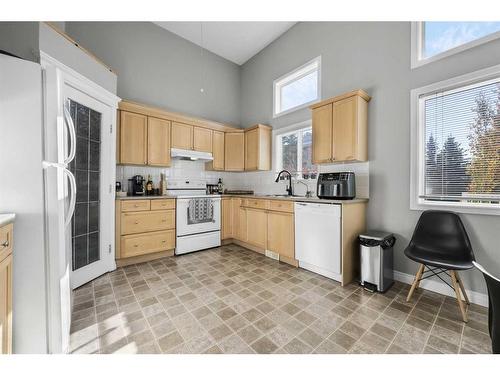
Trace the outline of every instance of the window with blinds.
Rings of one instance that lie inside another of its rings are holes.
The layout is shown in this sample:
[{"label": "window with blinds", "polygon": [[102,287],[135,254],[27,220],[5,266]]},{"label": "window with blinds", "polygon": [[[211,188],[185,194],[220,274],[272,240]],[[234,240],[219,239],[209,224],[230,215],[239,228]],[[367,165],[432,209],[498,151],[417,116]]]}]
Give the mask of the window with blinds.
[{"label": "window with blinds", "polygon": [[494,205],[499,208],[500,196],[500,77],[446,90],[439,90],[419,96],[419,108],[420,136],[425,139],[420,141],[420,167],[421,175],[419,199],[429,202],[453,202],[459,205],[470,206]]}]

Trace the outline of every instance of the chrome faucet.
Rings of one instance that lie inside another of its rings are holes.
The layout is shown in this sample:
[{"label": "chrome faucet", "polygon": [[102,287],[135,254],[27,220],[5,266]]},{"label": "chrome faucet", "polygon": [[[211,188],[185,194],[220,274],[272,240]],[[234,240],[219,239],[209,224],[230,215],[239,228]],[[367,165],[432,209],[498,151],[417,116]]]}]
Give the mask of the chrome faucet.
[{"label": "chrome faucet", "polygon": [[287,192],[289,196],[292,196],[293,194],[292,181],[292,177],[290,172],[286,170],[283,170],[279,172],[275,182],[278,183],[282,174],[286,173],[288,175],[289,185],[286,189]]},{"label": "chrome faucet", "polygon": [[311,198],[312,196],[312,192],[313,191],[309,190],[309,186],[303,181],[298,179],[297,181],[296,179],[296,183],[300,183],[304,185],[306,188],[306,193],[305,197],[307,198]]}]

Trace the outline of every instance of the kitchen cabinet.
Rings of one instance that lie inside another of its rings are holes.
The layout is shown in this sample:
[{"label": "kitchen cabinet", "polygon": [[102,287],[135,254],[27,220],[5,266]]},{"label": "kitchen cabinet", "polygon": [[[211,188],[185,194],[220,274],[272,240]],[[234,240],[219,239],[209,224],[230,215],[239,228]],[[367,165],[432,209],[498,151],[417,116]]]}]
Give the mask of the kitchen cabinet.
[{"label": "kitchen cabinet", "polygon": [[12,269],[13,231],[13,224],[8,224],[0,228],[0,354],[12,354]]},{"label": "kitchen cabinet", "polygon": [[231,198],[222,198],[221,207],[222,218],[221,223],[221,239],[223,240],[228,239],[233,237],[233,207]]},{"label": "kitchen cabinet", "polygon": [[242,132],[226,132],[225,135],[225,171],[244,171],[245,167],[245,134]]},{"label": "kitchen cabinet", "polygon": [[246,208],[247,239],[246,242],[256,246],[262,249],[266,249],[267,243],[267,213],[265,210]]},{"label": "kitchen cabinet", "polygon": [[121,111],[120,116],[120,128],[119,132],[120,140],[120,158],[119,162],[122,164],[129,164],[142,165],[147,164],[147,131],[148,125],[147,116],[130,112]]},{"label": "kitchen cabinet", "polygon": [[313,162],[317,164],[352,161],[368,161],[367,138],[367,115],[368,103],[371,98],[362,89],[331,98],[311,106],[312,112],[313,145]]},{"label": "kitchen cabinet", "polygon": [[294,214],[286,212],[269,211],[267,218],[267,249],[289,258],[293,259],[295,257],[294,250]]},{"label": "kitchen cabinet", "polygon": [[249,171],[264,170],[271,170],[271,129],[269,126],[258,124],[255,127],[245,130],[245,170]]},{"label": "kitchen cabinet", "polygon": [[313,108],[312,117],[312,156],[314,164],[327,163],[332,162],[332,131],[333,133],[332,118],[333,114],[332,112],[333,104],[328,104],[314,109]]},{"label": "kitchen cabinet", "polygon": [[193,150],[193,129],[194,127],[190,125],[177,122],[173,122],[171,130],[171,147],[180,149]]},{"label": "kitchen cabinet", "polygon": [[115,220],[116,224],[115,233],[115,250],[117,265],[122,266],[151,260],[166,256],[174,255],[174,251],[176,244],[176,203],[175,199],[165,198],[157,198],[153,199],[117,199]]},{"label": "kitchen cabinet", "polygon": [[193,148],[195,151],[208,152],[212,152],[212,136],[213,132],[209,129],[198,127],[194,127],[193,132]]},{"label": "kitchen cabinet", "polygon": [[217,131],[213,131],[212,140],[212,151],[213,161],[206,163],[206,170],[216,170],[223,171],[225,166],[225,137],[223,132]]},{"label": "kitchen cabinet", "polygon": [[170,166],[171,162],[170,143],[171,123],[172,122],[152,117],[148,117],[148,132],[147,130],[148,146],[147,151],[148,157],[147,164],[155,166]]}]

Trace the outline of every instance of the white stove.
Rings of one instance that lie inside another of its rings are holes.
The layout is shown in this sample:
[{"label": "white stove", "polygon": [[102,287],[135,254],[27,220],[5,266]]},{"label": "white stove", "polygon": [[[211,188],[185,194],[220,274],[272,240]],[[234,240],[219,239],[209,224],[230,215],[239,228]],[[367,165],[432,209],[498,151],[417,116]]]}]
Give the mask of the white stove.
[{"label": "white stove", "polygon": [[206,182],[201,180],[184,179],[182,180],[167,180],[167,187],[168,194],[176,197],[176,247],[175,254],[178,255],[209,248],[216,247],[221,245],[221,237],[220,233],[221,227],[221,197],[216,195],[206,195]]}]

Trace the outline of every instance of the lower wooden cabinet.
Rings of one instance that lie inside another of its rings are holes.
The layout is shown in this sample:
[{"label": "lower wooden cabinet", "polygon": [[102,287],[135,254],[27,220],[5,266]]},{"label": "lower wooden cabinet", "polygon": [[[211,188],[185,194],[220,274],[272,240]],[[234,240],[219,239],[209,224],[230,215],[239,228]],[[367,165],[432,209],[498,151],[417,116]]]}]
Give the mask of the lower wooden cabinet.
[{"label": "lower wooden cabinet", "polygon": [[293,265],[295,252],[294,245],[294,203],[277,200],[270,200],[254,198],[229,198],[225,197],[222,202],[222,239],[226,240],[234,238],[244,245],[248,244],[250,248],[258,249],[259,252],[270,250],[277,253],[287,261]]},{"label": "lower wooden cabinet", "polygon": [[247,208],[246,211],[247,236],[247,240],[246,242],[256,246],[263,249],[266,249],[267,243],[267,211],[258,209]]},{"label": "lower wooden cabinet", "polygon": [[13,227],[12,223],[0,228],[0,354],[12,354],[12,258],[12,241]]},{"label": "lower wooden cabinet", "polygon": [[165,255],[172,255],[176,244],[175,221],[175,199],[150,199],[116,200],[116,238],[115,242],[116,252],[116,257],[118,265],[125,265],[148,260]]},{"label": "lower wooden cabinet", "polygon": [[294,245],[294,214],[292,213],[269,211],[267,217],[267,249],[286,257],[294,259],[295,258]]}]

